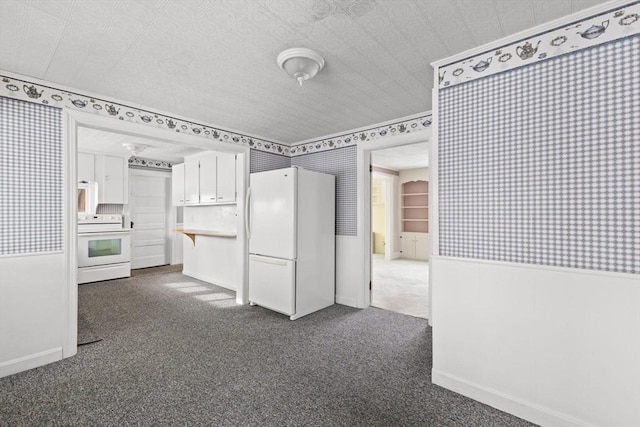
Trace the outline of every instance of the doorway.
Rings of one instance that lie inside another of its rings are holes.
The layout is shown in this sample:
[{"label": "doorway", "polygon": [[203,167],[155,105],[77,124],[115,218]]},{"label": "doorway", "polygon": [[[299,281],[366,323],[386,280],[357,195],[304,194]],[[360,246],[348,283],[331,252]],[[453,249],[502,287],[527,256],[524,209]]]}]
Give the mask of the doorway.
[{"label": "doorway", "polygon": [[417,317],[428,318],[429,309],[428,264],[429,250],[428,209],[429,191],[428,152],[427,141],[400,146],[371,151],[371,207],[371,283],[370,302],[372,306]]}]

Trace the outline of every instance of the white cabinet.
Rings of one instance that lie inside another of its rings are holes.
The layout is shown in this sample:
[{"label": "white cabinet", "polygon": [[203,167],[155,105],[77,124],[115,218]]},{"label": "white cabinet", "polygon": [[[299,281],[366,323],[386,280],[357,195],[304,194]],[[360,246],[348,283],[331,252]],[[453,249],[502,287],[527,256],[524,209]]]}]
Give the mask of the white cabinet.
[{"label": "white cabinet", "polygon": [[236,203],[236,154],[211,152],[194,160],[185,161],[185,164],[174,165],[172,170],[173,194],[173,205],[179,206],[184,205],[202,205]]},{"label": "white cabinet", "polygon": [[184,172],[185,194],[185,205],[196,205],[200,203],[199,165],[199,161],[188,161],[184,163]]},{"label": "white cabinet", "polygon": [[95,181],[95,156],[92,154],[79,152],[77,159],[77,182],[86,182]]},{"label": "white cabinet", "polygon": [[416,259],[421,260],[428,260],[429,256],[429,250],[428,233],[401,233],[400,237],[402,258]]},{"label": "white cabinet", "polygon": [[105,204],[128,204],[128,169],[126,164],[127,160],[121,157],[106,155],[95,155],[95,162],[96,180],[98,183],[98,202]]},{"label": "white cabinet", "polygon": [[200,182],[200,204],[211,204],[216,202],[217,198],[216,183],[217,185],[217,155],[213,153],[205,156],[200,159],[199,184]]},{"label": "white cabinet", "polygon": [[173,205],[178,206],[183,206],[185,203],[185,171],[184,173],[185,166],[183,162],[183,164],[172,165],[172,197]]},{"label": "white cabinet", "polygon": [[217,153],[217,202],[223,203],[228,202],[236,202],[236,155],[231,153]]},{"label": "white cabinet", "polygon": [[103,204],[128,204],[128,171],[127,158],[102,154],[78,152],[77,178],[79,182],[86,181],[96,181],[98,185],[98,203]]}]

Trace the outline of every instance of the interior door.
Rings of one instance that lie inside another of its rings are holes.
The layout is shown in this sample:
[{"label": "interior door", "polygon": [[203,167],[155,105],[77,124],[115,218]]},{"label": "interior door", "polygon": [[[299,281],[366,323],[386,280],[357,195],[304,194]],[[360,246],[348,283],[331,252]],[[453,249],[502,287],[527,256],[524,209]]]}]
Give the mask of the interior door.
[{"label": "interior door", "polygon": [[168,257],[167,214],[169,206],[169,200],[170,178],[164,174],[160,175],[151,175],[151,172],[132,171],[131,182],[130,203],[131,217],[133,222],[131,263],[132,269],[158,266],[168,264]]}]

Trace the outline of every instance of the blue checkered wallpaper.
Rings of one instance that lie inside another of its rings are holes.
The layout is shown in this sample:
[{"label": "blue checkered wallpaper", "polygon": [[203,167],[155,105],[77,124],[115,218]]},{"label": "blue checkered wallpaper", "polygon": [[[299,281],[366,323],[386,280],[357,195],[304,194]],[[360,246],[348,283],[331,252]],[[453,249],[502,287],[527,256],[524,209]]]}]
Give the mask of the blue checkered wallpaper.
[{"label": "blue checkered wallpaper", "polygon": [[314,171],[331,174],[336,177],[336,235],[357,236],[357,146],[348,147],[298,156],[291,158],[291,166],[299,166]]},{"label": "blue checkered wallpaper", "polygon": [[439,94],[439,182],[440,255],[640,274],[640,36],[636,35],[442,90]]},{"label": "blue checkered wallpaper", "polygon": [[60,109],[37,104],[0,97],[0,255],[58,251],[63,249],[63,158],[62,115]]},{"label": "blue checkered wallpaper", "polygon": [[291,166],[291,157],[250,149],[250,173],[260,172],[277,169],[286,168]]}]

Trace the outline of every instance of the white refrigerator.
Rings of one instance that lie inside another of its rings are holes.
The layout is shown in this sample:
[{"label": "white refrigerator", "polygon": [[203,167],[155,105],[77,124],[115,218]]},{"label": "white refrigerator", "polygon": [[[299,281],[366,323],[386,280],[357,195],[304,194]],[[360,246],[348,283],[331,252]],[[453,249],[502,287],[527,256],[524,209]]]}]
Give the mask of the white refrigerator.
[{"label": "white refrigerator", "polygon": [[334,304],[335,298],[335,176],[294,167],[251,174],[246,206],[246,225],[249,242],[249,299],[251,304],[261,306],[289,316],[293,320]]}]

